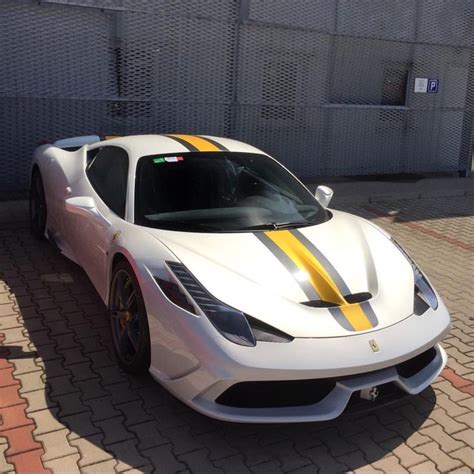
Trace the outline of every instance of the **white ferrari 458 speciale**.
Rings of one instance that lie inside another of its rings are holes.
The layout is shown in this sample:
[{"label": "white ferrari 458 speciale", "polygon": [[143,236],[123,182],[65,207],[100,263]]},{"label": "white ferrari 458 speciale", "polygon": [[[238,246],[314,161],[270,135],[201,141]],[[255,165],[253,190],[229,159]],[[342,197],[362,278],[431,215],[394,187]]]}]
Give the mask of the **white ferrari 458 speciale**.
[{"label": "white ferrari 458 speciale", "polygon": [[30,209],[32,233],[39,238],[46,237],[67,257],[83,267],[109,311],[112,336],[119,362],[124,370],[134,373],[147,371],[177,398],[203,414],[223,420],[242,422],[288,422],[328,420],[342,413],[351,397],[374,398],[385,390],[417,394],[426,388],[446,365],[446,355],[439,343],[451,326],[448,311],[430,282],[407,253],[386,232],[360,217],[327,208],[333,191],[320,185],[314,197],[298,179],[271,157],[252,146],[226,138],[172,134],[117,137],[101,141],[98,136],[76,137],[41,146],[35,151],[32,165]]}]

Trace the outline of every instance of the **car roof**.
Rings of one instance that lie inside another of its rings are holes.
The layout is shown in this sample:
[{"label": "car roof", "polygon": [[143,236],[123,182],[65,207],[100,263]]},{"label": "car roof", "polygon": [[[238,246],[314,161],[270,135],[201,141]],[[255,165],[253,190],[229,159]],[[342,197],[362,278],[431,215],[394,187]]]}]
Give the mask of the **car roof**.
[{"label": "car roof", "polygon": [[203,135],[172,134],[166,135],[151,134],[149,135],[136,135],[115,137],[104,140],[89,146],[90,149],[111,145],[119,146],[127,149],[132,160],[136,160],[143,156],[158,154],[179,153],[179,154],[198,151],[207,152],[224,151],[266,154],[257,148],[242,142],[233,139]]}]

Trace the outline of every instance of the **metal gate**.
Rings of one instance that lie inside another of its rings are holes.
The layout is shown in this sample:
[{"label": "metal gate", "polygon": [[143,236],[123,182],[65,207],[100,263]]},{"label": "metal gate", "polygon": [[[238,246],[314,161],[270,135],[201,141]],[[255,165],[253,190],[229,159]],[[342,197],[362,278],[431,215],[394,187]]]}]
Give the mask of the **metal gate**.
[{"label": "metal gate", "polygon": [[[180,132],[230,136],[247,141],[268,151],[302,177],[383,173],[460,171],[468,169],[472,150],[474,106],[474,2],[470,0],[52,0],[0,0],[0,145],[0,192],[21,191],[28,187],[30,156],[37,143],[75,135]],[[414,93],[415,78],[437,80],[437,92]]]}]

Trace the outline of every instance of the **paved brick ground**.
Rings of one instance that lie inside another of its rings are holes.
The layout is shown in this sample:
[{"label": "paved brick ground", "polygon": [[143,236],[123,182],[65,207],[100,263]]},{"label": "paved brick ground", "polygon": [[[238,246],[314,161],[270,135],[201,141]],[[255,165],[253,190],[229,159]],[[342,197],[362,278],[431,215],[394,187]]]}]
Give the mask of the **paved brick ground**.
[{"label": "paved brick ground", "polygon": [[409,397],[372,411],[344,417],[329,423],[275,426],[237,425],[218,422],[195,413],[166,393],[148,377],[134,378],[120,372],[114,360],[104,308],[82,271],[55,252],[49,244],[35,242],[28,234],[26,223],[0,224],[0,443],[0,472],[162,472],[273,472],[321,473],[350,471],[363,472],[469,472],[473,471],[474,345],[474,196],[367,203],[356,206],[344,205],[345,209],[369,218],[393,234],[409,251],[427,272],[447,303],[453,318],[453,328],[444,343],[449,355],[449,366],[432,386],[418,397]]}]

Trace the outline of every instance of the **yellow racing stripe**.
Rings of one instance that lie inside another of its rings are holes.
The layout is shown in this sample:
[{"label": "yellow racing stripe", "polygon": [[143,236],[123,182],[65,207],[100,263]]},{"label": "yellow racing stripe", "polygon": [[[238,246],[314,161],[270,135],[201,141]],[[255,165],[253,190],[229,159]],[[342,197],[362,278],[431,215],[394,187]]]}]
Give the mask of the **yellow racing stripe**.
[{"label": "yellow racing stripe", "polygon": [[174,137],[184,141],[199,151],[204,152],[221,151],[217,146],[204,138],[196,136],[183,134],[170,134],[169,137]]},{"label": "yellow racing stripe", "polygon": [[366,330],[370,329],[374,327],[363,310],[360,304],[348,304],[341,306],[339,308],[355,330],[358,331]]},{"label": "yellow racing stripe", "polygon": [[282,230],[278,231],[269,231],[264,234],[269,238],[292,260],[295,265],[308,275],[309,281],[323,300],[340,305],[348,304],[339,291],[336,285],[328,273],[312,253],[288,230]]},{"label": "yellow racing stripe", "polygon": [[297,267],[308,275],[308,279],[310,283],[320,296],[321,299],[338,305],[341,311],[354,329],[358,331],[365,330],[372,328],[372,324],[363,310],[360,304],[349,304],[341,293],[335,282],[318,259],[288,230],[267,231],[265,234],[274,244],[278,246]]}]

